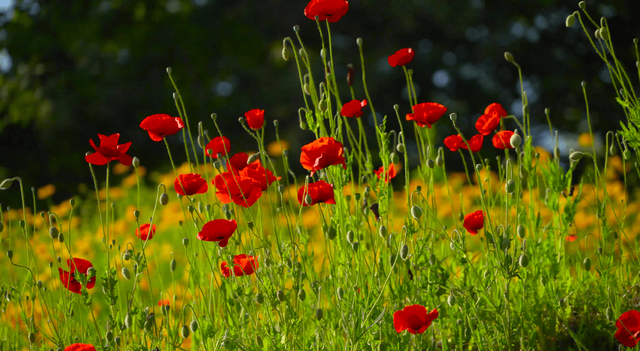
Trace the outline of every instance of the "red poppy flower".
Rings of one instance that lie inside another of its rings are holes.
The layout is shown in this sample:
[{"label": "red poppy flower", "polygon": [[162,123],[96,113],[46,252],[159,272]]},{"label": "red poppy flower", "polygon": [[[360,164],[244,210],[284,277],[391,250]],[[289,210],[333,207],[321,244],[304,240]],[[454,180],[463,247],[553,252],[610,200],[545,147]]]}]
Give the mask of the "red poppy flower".
[{"label": "red poppy flower", "polygon": [[[62,270],[62,268],[58,268],[61,281],[64,287],[68,289],[68,290],[77,294],[81,294],[81,283],[76,280],[74,274],[82,274],[86,275],[89,268],[94,266],[88,261],[83,259],[77,258],[72,259],[74,260],[68,259],[67,263],[70,268],[69,272]],[[87,289],[90,289],[94,287],[96,279],[95,275],[89,281],[86,286]]]},{"label": "red poppy flower", "polygon": [[500,122],[500,117],[496,113],[492,114],[484,114],[479,117],[475,125],[479,133],[486,136],[493,132],[498,126]]},{"label": "red poppy flower", "polygon": [[[384,179],[385,183],[389,183],[391,179],[395,178],[397,174],[396,166],[392,163],[388,166]],[[374,172],[380,180],[381,176],[384,172],[384,167],[380,167],[379,169],[374,171]]]},{"label": "red poppy flower", "polygon": [[458,151],[463,143],[463,141],[460,135],[452,135],[450,136],[445,138],[444,141],[444,145],[448,148],[453,152],[454,152]]},{"label": "red poppy flower", "polygon": [[[232,169],[237,171],[241,171],[242,170],[248,166],[248,161],[249,155],[243,152],[239,152],[234,155],[228,159],[227,165],[228,169]],[[260,164],[260,160],[256,160],[251,164],[256,163]]]},{"label": "red poppy flower", "polygon": [[76,343],[70,345],[63,350],[66,351],[96,351],[96,349],[93,345],[89,344],[86,344]]},{"label": "red poppy flower", "polygon": [[388,57],[388,62],[391,67],[402,66],[406,65],[412,61],[415,55],[415,51],[410,48],[405,48],[399,50],[394,54]]},{"label": "red poppy flower", "polygon": [[254,204],[262,194],[259,183],[254,179],[241,175],[234,177],[231,172],[225,172],[220,175],[217,175],[213,181],[213,183],[217,190],[216,193],[217,198],[222,202],[226,204],[232,201],[241,206],[248,208]]},{"label": "red poppy flower", "polygon": [[270,184],[276,181],[281,179],[281,177],[276,177],[272,172],[261,165],[259,161],[256,161],[246,167],[240,172],[240,176],[250,178],[254,180],[257,184],[255,185],[262,191],[266,191]]},{"label": "red poppy flower", "polygon": [[118,144],[120,133],[116,133],[109,136],[98,134],[100,142],[100,146],[98,148],[90,138],[90,143],[96,152],[85,156],[85,160],[89,163],[96,165],[104,165],[113,160],[117,160],[126,166],[130,166],[132,161],[132,157],[126,154],[131,145],[131,142],[119,145]]},{"label": "red poppy flower", "polygon": [[186,174],[180,174],[178,178],[175,179],[174,184],[174,188],[177,193],[184,196],[188,196],[205,193],[208,191],[208,186],[207,181],[203,179],[201,175],[194,173],[190,173]]},{"label": "red poppy flower", "polygon": [[464,217],[463,226],[470,234],[475,235],[482,229],[484,224],[484,220],[483,211],[479,210],[468,214]]},{"label": "red poppy flower", "polygon": [[179,132],[185,126],[182,119],[179,117],[172,117],[166,114],[155,114],[145,118],[140,124],[141,128],[149,133],[150,138],[154,141],[158,142],[163,140],[165,136],[173,135]]},{"label": "red poppy flower", "polygon": [[484,138],[482,134],[478,134],[474,136],[471,139],[467,140],[467,143],[462,142],[463,143],[459,146],[462,148],[466,150],[468,150],[467,144],[468,142],[468,144],[471,149],[471,151],[475,153],[481,150],[483,142],[483,138]]},{"label": "red poppy flower", "polygon": [[135,233],[137,237],[144,241],[146,241],[152,239],[155,233],[156,229],[156,225],[150,226],[150,224],[146,223],[147,224],[143,224],[140,228],[137,228]]},{"label": "red poppy flower", "polygon": [[245,113],[244,115],[249,126],[252,130],[258,130],[262,128],[264,124],[264,110],[256,109],[252,109]]},{"label": "red poppy flower", "polygon": [[[298,194],[298,200],[301,205],[306,206],[310,206],[319,203],[336,204],[334,197],[334,190],[332,186],[328,183],[323,180],[319,180],[319,181],[309,184],[306,190],[304,186],[299,189]],[[305,200],[306,195],[305,190],[307,191],[312,200],[311,204],[307,204]]]},{"label": "red poppy flower", "polygon": [[507,112],[506,111],[500,104],[496,103],[491,103],[485,110],[485,114],[488,115],[496,115],[500,118],[506,117],[507,116]]},{"label": "red poppy flower", "polygon": [[412,334],[420,334],[424,333],[434,320],[438,318],[438,313],[437,309],[433,309],[431,312],[427,313],[427,309],[425,307],[416,304],[416,305],[407,306],[402,310],[396,311],[393,316],[394,326],[397,332],[400,333],[407,329]]},{"label": "red poppy flower", "polygon": [[342,115],[346,117],[356,117],[356,118],[361,116],[365,113],[361,110],[367,105],[367,100],[365,99],[361,101],[355,99],[343,105],[343,106],[341,110],[341,115]]},{"label": "red poppy flower", "polygon": [[198,233],[197,238],[203,241],[218,242],[220,247],[226,247],[228,243],[229,239],[237,229],[237,224],[236,220],[216,219],[206,223],[202,228],[202,230]]},{"label": "red poppy flower", "polygon": [[346,169],[346,161],[343,155],[343,145],[332,137],[322,137],[306,145],[301,148],[301,152],[300,161],[303,167],[311,172],[311,177],[317,171],[332,165],[338,165],[342,164],[343,168]]},{"label": "red poppy flower", "polygon": [[205,147],[206,153],[209,156],[217,158],[217,154],[221,154],[225,157],[230,150],[230,143],[229,139],[223,136],[219,136],[212,139]]},{"label": "red poppy flower", "polygon": [[328,20],[328,22],[333,23],[337,22],[343,16],[348,12],[349,6],[348,1],[342,0],[311,0],[306,7],[304,11],[305,16],[313,20],[318,16],[320,21]]},{"label": "red poppy flower", "polygon": [[170,306],[170,300],[166,299],[162,300],[159,300],[158,302],[158,306]]},{"label": "red poppy flower", "polygon": [[640,312],[635,310],[631,310],[624,313],[617,319],[616,324],[617,331],[615,334],[616,339],[622,344],[627,347],[635,347],[640,339]]},{"label": "red poppy flower", "polygon": [[418,104],[413,106],[414,113],[408,114],[406,116],[406,120],[410,121],[413,120],[421,127],[428,126],[426,127],[431,128],[431,125],[438,121],[447,110],[447,108],[440,104],[436,103],[429,102]]},{"label": "red poppy flower", "polygon": [[577,238],[577,236],[572,234],[573,235],[569,235],[564,239],[568,242],[574,242]]},{"label": "red poppy flower", "polygon": [[[237,276],[249,275],[253,274],[258,267],[258,262],[255,256],[251,256],[244,254],[236,255],[233,260],[234,265],[233,270],[234,275]],[[229,268],[227,262],[221,262],[221,272],[224,277],[230,277],[231,273]]]},{"label": "red poppy flower", "polygon": [[509,131],[500,131],[495,134],[492,139],[493,146],[499,149],[513,149],[513,148],[510,143],[510,140],[514,133],[515,132]]}]

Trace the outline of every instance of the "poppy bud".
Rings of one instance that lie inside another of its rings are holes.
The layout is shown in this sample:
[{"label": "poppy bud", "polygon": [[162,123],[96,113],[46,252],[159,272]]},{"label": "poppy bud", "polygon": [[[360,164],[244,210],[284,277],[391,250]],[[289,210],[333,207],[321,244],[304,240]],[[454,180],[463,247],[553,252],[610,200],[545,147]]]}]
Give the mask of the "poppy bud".
[{"label": "poppy bud", "polygon": [[529,260],[527,255],[525,254],[524,254],[520,256],[518,260],[519,265],[523,268],[525,268],[528,266]]},{"label": "poppy bud", "polygon": [[332,226],[329,226],[327,230],[327,235],[329,239],[330,240],[334,240],[337,235],[336,229]]},{"label": "poppy bud", "polygon": [[41,280],[38,280],[37,284],[38,288],[42,289],[43,284]]},{"label": "poppy bud", "polygon": [[187,247],[189,243],[189,239],[187,238],[183,238],[182,243],[185,247]]},{"label": "poppy bud", "polygon": [[513,63],[515,64],[514,55],[509,52],[505,52],[504,55],[505,58],[508,62]]},{"label": "poppy bud", "polygon": [[555,159],[559,159],[560,157],[560,150],[557,146],[555,147],[554,148],[554,157]]},{"label": "poppy bud", "polygon": [[390,266],[394,266],[394,264],[395,264],[397,260],[397,256],[395,254],[391,254],[389,257],[389,264]]},{"label": "poppy bud", "polygon": [[448,297],[447,298],[447,303],[452,307],[456,305],[456,299],[453,293],[450,293]]},{"label": "poppy bud", "polygon": [[65,242],[64,241],[64,236],[61,232],[58,236],[58,241],[61,243]]},{"label": "poppy bud", "polygon": [[432,159],[428,159],[426,163],[426,164],[428,168],[433,169],[435,167],[435,163]]},{"label": "poppy bud", "polygon": [[198,323],[195,319],[191,321],[190,326],[189,326],[192,333],[198,332],[197,331],[199,327],[199,325]]},{"label": "poppy bud", "polygon": [[416,220],[419,220],[421,217],[423,213],[422,209],[418,206],[415,205],[411,207],[411,213],[412,217]]},{"label": "poppy bud", "polygon": [[584,10],[585,8],[586,10],[586,2],[584,1],[580,1],[579,3],[579,7]]},{"label": "poppy bud", "polygon": [[113,341],[113,332],[110,330],[108,330],[105,335],[105,339],[110,342]]},{"label": "poppy bud", "polygon": [[316,311],[316,318],[317,320],[321,320],[323,317],[323,310],[319,308]]},{"label": "poppy bud", "polygon": [[407,150],[406,149],[405,147],[404,144],[400,143],[398,143],[396,147],[396,150],[401,153],[403,153]]},{"label": "poppy bud", "polygon": [[250,164],[254,162],[259,159],[260,155],[260,153],[255,153],[250,156],[249,156],[247,160],[247,164]]},{"label": "poppy bud", "polygon": [[312,197],[310,196],[312,195],[306,194],[305,197],[305,203],[308,205],[312,205],[313,201]]},{"label": "poppy bud", "polygon": [[311,95],[310,88],[309,84],[308,83],[304,83],[303,86],[303,90],[305,94],[310,96]]},{"label": "poppy bud", "polygon": [[131,274],[127,267],[123,267],[121,272],[124,278],[128,280],[130,280],[131,276]]},{"label": "poppy bud", "polygon": [[623,157],[625,161],[629,160],[631,156],[631,152],[627,149],[626,148],[623,152]]},{"label": "poppy bud", "polygon": [[349,86],[352,86],[354,81],[354,69],[352,64],[350,62],[347,66],[348,70],[347,78],[347,82]]},{"label": "poppy bud", "polygon": [[382,225],[381,225],[379,229],[379,235],[384,238],[387,236],[387,230],[386,226]]},{"label": "poppy bud", "polygon": [[176,268],[176,263],[175,259],[172,259],[170,262],[170,270],[172,273],[175,272]]},{"label": "poppy bud", "polygon": [[197,138],[197,143],[200,147],[201,149],[205,149],[205,143],[204,138],[200,135],[198,135]]},{"label": "poppy bud", "polygon": [[515,182],[511,179],[509,179],[506,184],[505,189],[507,193],[512,194],[515,190]]},{"label": "poppy bud", "polygon": [[13,252],[12,250],[8,250],[7,253],[7,257],[11,260],[13,257]]},{"label": "poppy bud", "polygon": [[482,164],[479,163],[478,165],[477,163],[475,167],[477,172],[480,172],[482,169],[483,168]]},{"label": "poppy bud", "polygon": [[134,168],[138,168],[140,164],[140,162],[139,158],[138,158],[134,156],[132,160],[132,163],[131,163]]},{"label": "poppy bud", "polygon": [[353,242],[355,235],[353,231],[351,230],[349,231],[348,231],[346,235],[346,239],[349,244],[353,244]]},{"label": "poppy bud", "polygon": [[598,247],[598,248],[597,250],[599,255],[602,255],[603,253],[603,249],[602,247]]},{"label": "poppy bud", "polygon": [[288,50],[286,46],[283,46],[282,52],[282,56],[285,61],[288,61],[290,55]]},{"label": "poppy bud", "polygon": [[168,204],[169,199],[167,194],[166,193],[162,193],[160,196],[159,200],[160,204],[164,206]]},{"label": "poppy bud", "polygon": [[360,37],[356,39],[356,42],[359,47],[360,47],[364,44],[363,43],[362,37],[361,39]]},{"label": "poppy bud", "polygon": [[566,18],[566,23],[565,21],[566,27],[572,27],[574,25],[575,21],[575,17],[573,13]]},{"label": "poppy bud", "polygon": [[614,156],[616,152],[616,150],[613,144],[612,144],[609,149],[610,156]]},{"label": "poppy bud", "polygon": [[190,213],[193,213],[195,209],[196,208],[192,205],[188,205],[188,207],[187,208]]},{"label": "poppy bud", "polygon": [[279,302],[284,302],[285,298],[284,292],[282,290],[278,290],[276,294],[276,296]]},{"label": "poppy bud", "polygon": [[400,255],[401,259],[406,261],[408,257],[409,251],[409,249],[407,245],[405,244],[403,244],[402,248],[401,246]]},{"label": "poppy bud", "polygon": [[3,183],[0,183],[0,190],[5,190],[9,189],[12,184],[13,180],[14,179],[6,179],[1,182]]},{"label": "poppy bud", "polygon": [[129,329],[133,323],[133,319],[131,315],[129,314],[128,313],[125,317],[124,322],[125,329]]},{"label": "poppy bud", "polygon": [[163,316],[166,316],[168,313],[170,309],[170,306],[168,305],[164,305],[160,307],[162,308],[161,309]]},{"label": "poppy bud", "polygon": [[190,332],[188,327],[186,326],[188,325],[184,325],[181,327],[180,334],[183,339],[187,339],[189,336]]},{"label": "poppy bud", "polygon": [[517,234],[520,238],[524,238],[525,236],[526,231],[524,227],[525,226],[519,225],[517,227]]},{"label": "poppy bud", "polygon": [[591,261],[589,257],[586,257],[583,262],[583,266],[586,271],[590,271],[591,265]]},{"label": "poppy bud", "polygon": [[394,152],[393,151],[390,155],[390,161],[395,164],[399,162],[398,155]]},{"label": "poppy bud", "polygon": [[20,220],[19,223],[19,225],[23,230],[26,226],[26,222],[24,220]]},{"label": "poppy bud", "polygon": [[322,112],[326,111],[327,109],[327,103],[326,99],[321,99],[318,105],[318,109]]},{"label": "poppy bud", "polygon": [[576,152],[571,153],[569,157],[570,160],[573,161],[578,161],[583,157],[583,153],[579,151],[574,151]]},{"label": "poppy bud", "polygon": [[522,142],[522,138],[516,133],[515,133],[511,136],[510,141],[510,145],[514,148],[516,148],[520,146]]},{"label": "poppy bud", "polygon": [[55,227],[51,227],[49,230],[49,234],[52,239],[56,239],[58,238],[59,232],[57,228]]},{"label": "poppy bud", "polygon": [[298,299],[301,301],[305,301],[306,297],[306,293],[304,289],[300,289],[298,293]]},{"label": "poppy bud", "polygon": [[443,159],[441,155],[438,155],[435,160],[435,162],[438,167],[442,167],[443,165]]},{"label": "poppy bud", "polygon": [[355,242],[353,243],[352,244],[352,248],[356,253],[358,250],[359,246],[359,242]]},{"label": "poppy bud", "polygon": [[36,335],[34,333],[30,332],[28,334],[28,340],[30,344],[31,344],[35,343],[36,339]]}]

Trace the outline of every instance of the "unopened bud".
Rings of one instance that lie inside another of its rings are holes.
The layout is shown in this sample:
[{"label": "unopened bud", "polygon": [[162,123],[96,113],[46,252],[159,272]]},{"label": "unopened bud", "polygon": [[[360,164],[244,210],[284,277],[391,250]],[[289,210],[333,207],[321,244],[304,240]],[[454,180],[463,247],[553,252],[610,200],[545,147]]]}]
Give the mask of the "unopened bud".
[{"label": "unopened bud", "polygon": [[264,301],[264,295],[260,292],[259,291],[256,295],[256,301],[258,304],[262,304]]},{"label": "unopened bud", "polygon": [[308,194],[306,194],[305,197],[305,203],[308,205],[312,205],[313,201],[312,197]]},{"label": "unopened bud", "polygon": [[134,168],[138,168],[140,164],[140,162],[139,158],[134,156],[132,160],[132,165]]},{"label": "unopened bud", "polygon": [[298,293],[298,299],[301,301],[305,301],[306,297],[306,293],[304,289],[300,289]]},{"label": "unopened bud", "polygon": [[409,247],[405,244],[402,245],[400,252],[400,256],[402,260],[406,260],[408,257],[409,251]]},{"label": "unopened bud", "polygon": [[284,302],[285,298],[284,292],[282,290],[278,290],[276,294],[276,296],[279,302]]},{"label": "unopened bud", "polygon": [[629,160],[631,157],[631,152],[627,149],[626,148],[623,152],[623,157],[625,161]]},{"label": "unopened bud", "polygon": [[522,142],[522,138],[516,133],[515,133],[511,136],[510,141],[510,145],[515,148],[519,147],[520,146]]},{"label": "unopened bud", "polygon": [[451,292],[447,298],[447,301],[448,305],[452,307],[456,305],[456,301],[457,302],[454,294],[452,293]]},{"label": "unopened bud", "polygon": [[0,190],[6,190],[10,188],[13,182],[13,179],[6,179],[1,182],[3,183],[0,183]]},{"label": "unopened bud", "polygon": [[590,271],[591,265],[591,261],[589,257],[586,257],[583,261],[583,266],[586,271]]},{"label": "unopened bud", "polygon": [[517,228],[517,234],[520,238],[524,238],[525,237],[526,231],[523,225],[518,225]]},{"label": "unopened bud", "polygon": [[505,189],[507,193],[512,194],[515,190],[515,185],[516,187],[515,181],[514,181],[511,179],[509,179],[506,184]]},{"label": "unopened bud", "polygon": [[344,296],[344,289],[342,287],[338,287],[337,289],[337,293],[338,299],[342,300]]},{"label": "unopened bud", "polygon": [[351,230],[349,230],[346,235],[346,239],[349,244],[353,244],[355,236],[354,232]]},{"label": "unopened bud", "polygon": [[565,23],[566,25],[566,27],[571,27],[573,26],[575,22],[575,18],[574,14],[570,14],[566,19]]},{"label": "unopened bud", "polygon": [[477,172],[480,172],[483,168],[482,164],[478,163],[475,167]]},{"label": "unopened bud", "polygon": [[357,38],[356,41],[357,44],[360,48],[363,44],[363,42],[362,38]]},{"label": "unopened bud", "polygon": [[197,320],[192,320],[189,327],[190,327],[191,332],[193,333],[197,332],[198,328],[199,328],[199,324],[198,324]]},{"label": "unopened bud", "polygon": [[451,113],[449,117],[450,117],[450,119],[454,124],[457,120],[457,114],[455,113]]},{"label": "unopened bud", "polygon": [[11,260],[13,257],[13,252],[12,250],[8,250],[7,253],[7,257]]},{"label": "unopened bud", "polygon": [[172,259],[170,262],[170,270],[172,273],[175,272],[176,268],[176,263],[175,259]]},{"label": "unopened bud", "polygon": [[189,244],[189,239],[187,238],[183,238],[182,242],[183,246],[187,247]]},{"label": "unopened bud", "polygon": [[190,331],[186,324],[181,327],[180,334],[183,339],[187,339],[189,337]]},{"label": "unopened bud", "polygon": [[574,151],[576,152],[571,153],[569,157],[571,161],[578,161],[583,157],[583,153],[579,151]]},{"label": "unopened bud", "polygon": [[513,63],[515,64],[514,55],[509,52],[505,52],[504,55],[505,58],[508,62]]},{"label": "unopened bud", "polygon": [[282,56],[285,61],[289,61],[288,60],[290,56],[289,52],[286,46],[284,46],[282,50]]},{"label": "unopened bud", "polygon": [[382,225],[381,225],[379,229],[379,235],[384,238],[386,238],[387,234],[387,230],[386,226]]},{"label": "unopened bud", "polygon": [[412,216],[415,220],[419,220],[421,217],[423,213],[422,209],[418,206],[414,205],[415,206],[412,206],[410,211]]},{"label": "unopened bud", "polygon": [[64,236],[61,232],[58,236],[58,241],[61,243],[65,242],[64,241]]},{"label": "unopened bud", "polygon": [[169,199],[167,194],[166,193],[162,193],[160,196],[159,200],[160,204],[164,206],[168,204]]},{"label": "unopened bud", "polygon": [[602,27],[600,30],[600,35],[602,39],[606,41],[607,40],[609,39],[609,32],[607,28],[606,27]]},{"label": "unopened bud", "polygon": [[316,318],[317,320],[321,320],[323,317],[323,310],[319,308],[316,311]]},{"label": "unopened bud", "polygon": [[56,239],[58,238],[59,232],[57,228],[55,227],[51,227],[49,230],[49,234],[52,239]]},{"label": "unopened bud", "polygon": [[435,160],[435,162],[438,167],[442,167],[443,165],[443,157],[440,155],[438,155]]},{"label": "unopened bud", "polygon": [[584,10],[585,8],[586,10],[586,1],[580,1],[579,3],[579,7]]},{"label": "unopened bud", "polygon": [[28,335],[28,340],[30,344],[34,344],[36,340],[36,336],[35,333],[31,332],[29,332]]},{"label": "unopened bud", "polygon": [[519,263],[520,267],[525,268],[528,266],[529,260],[527,255],[525,254],[524,254],[520,256],[518,260],[518,265]]}]

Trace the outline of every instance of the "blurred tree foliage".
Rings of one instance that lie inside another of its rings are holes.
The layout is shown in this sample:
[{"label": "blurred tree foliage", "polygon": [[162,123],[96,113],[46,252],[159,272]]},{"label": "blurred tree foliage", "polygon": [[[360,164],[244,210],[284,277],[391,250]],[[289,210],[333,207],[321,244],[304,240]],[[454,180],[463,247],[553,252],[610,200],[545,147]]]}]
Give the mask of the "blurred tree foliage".
[{"label": "blurred tree foliage", "polygon": [[[101,134],[121,133],[121,142],[134,141],[130,152],[151,170],[169,166],[163,145],[153,143],[137,124],[148,115],[158,113],[177,115],[166,70],[169,65],[184,97],[192,129],[201,119],[212,136],[216,135],[208,115],[218,112],[224,133],[231,138],[233,151],[249,151],[242,146],[248,139],[236,119],[251,108],[265,108],[267,120],[280,119],[281,135],[290,142],[294,158],[300,146],[310,140],[312,134],[299,132],[297,110],[303,104],[295,64],[281,59],[282,38],[294,35],[292,25],[301,24],[301,35],[321,76],[317,25],[302,14],[307,1],[274,0],[252,1],[180,0],[48,1],[17,0],[0,15],[0,177],[21,176],[30,185],[57,184],[61,198],[76,193],[78,183],[90,183],[90,175],[83,155],[91,149],[87,140]],[[577,3],[560,0],[452,0],[407,0],[403,1],[353,0],[348,14],[332,26],[336,74],[346,78],[346,63],[354,63],[359,78],[360,68],[356,38],[363,37],[370,93],[378,111],[392,116],[394,103],[399,103],[403,114],[409,111],[403,72],[387,65],[386,57],[402,47],[413,47],[418,53],[410,66],[415,72],[419,102],[438,101],[456,113],[471,134],[475,120],[489,103],[499,102],[511,113],[520,114],[517,69],[503,59],[504,51],[511,51],[522,68],[532,113],[542,131],[547,130],[544,108],[549,106],[554,127],[571,132],[587,131],[580,81],[587,81],[595,130],[602,138],[607,130],[617,129],[623,111],[616,105],[606,69],[589,44],[578,23],[572,28],[565,28],[565,16],[578,9]],[[620,58],[634,69],[633,36],[640,32],[630,10],[635,0],[587,1],[591,16],[608,18]],[[438,125],[438,146],[451,131],[447,122]],[[365,98],[359,79],[355,86],[358,98]],[[350,99],[346,84],[340,88],[344,100]],[[273,140],[273,125],[267,122],[267,134]],[[374,118],[365,115],[370,126]]]}]

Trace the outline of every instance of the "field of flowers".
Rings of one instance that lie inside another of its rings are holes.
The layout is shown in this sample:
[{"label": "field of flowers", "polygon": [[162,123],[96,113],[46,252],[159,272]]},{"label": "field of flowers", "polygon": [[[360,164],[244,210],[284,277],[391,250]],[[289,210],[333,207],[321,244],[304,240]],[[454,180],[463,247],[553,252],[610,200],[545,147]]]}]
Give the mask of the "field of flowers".
[{"label": "field of flowers", "polygon": [[[293,151],[266,110],[250,109],[238,120],[212,114],[210,121],[190,122],[180,93],[168,67],[178,115],[152,114],[140,122],[140,133],[148,133],[150,140],[139,148],[154,148],[172,164],[172,172],[164,174],[146,168],[117,133],[89,139],[93,151],[84,156],[94,179],[78,186],[78,195],[57,205],[48,200],[55,192],[55,184],[31,189],[18,176],[1,182],[1,192],[20,192],[23,207],[0,210],[0,243],[5,254],[0,262],[0,350],[547,350],[612,350],[637,347],[640,336],[640,296],[638,251],[640,199],[631,186],[640,175],[637,149],[640,145],[640,103],[632,80],[616,56],[606,20],[593,22],[584,3],[567,20],[567,26],[581,24],[588,39],[610,70],[616,97],[627,117],[620,132],[607,132],[602,150],[594,143],[598,130],[580,135],[580,150],[560,150],[548,110],[549,132],[556,145],[549,153],[533,140],[526,91],[522,91],[523,118],[509,115],[499,103],[491,102],[475,116],[460,117],[438,102],[419,102],[413,85],[412,48],[401,49],[388,57],[388,64],[406,77],[410,106],[394,106],[396,114],[378,119],[367,89],[363,40],[358,38],[361,66],[350,66],[346,83],[334,77],[330,26],[348,14],[349,4],[346,0],[312,0],[303,11],[322,36],[322,75],[314,74],[297,25],[293,27],[297,40],[284,38],[282,58],[297,65],[304,106],[299,109],[300,132],[315,136],[315,141]],[[433,131],[442,123],[475,124],[477,135],[441,135]],[[238,122],[255,141],[253,145],[240,145],[224,136],[225,129]],[[451,153],[460,153],[466,173],[447,172]],[[360,118],[371,111],[376,131],[368,131]],[[509,52],[504,57],[522,77],[521,67]],[[181,137],[185,148],[173,148],[166,139]],[[589,88],[583,84],[586,115],[589,119]],[[483,158],[489,149],[501,150],[498,158]],[[390,130],[387,119],[397,120],[401,130]],[[294,162],[308,171],[303,175],[292,172]],[[417,165],[409,162],[409,150],[416,150]],[[277,142],[265,143],[265,133],[275,134]],[[35,207],[48,201],[48,208]]]}]

